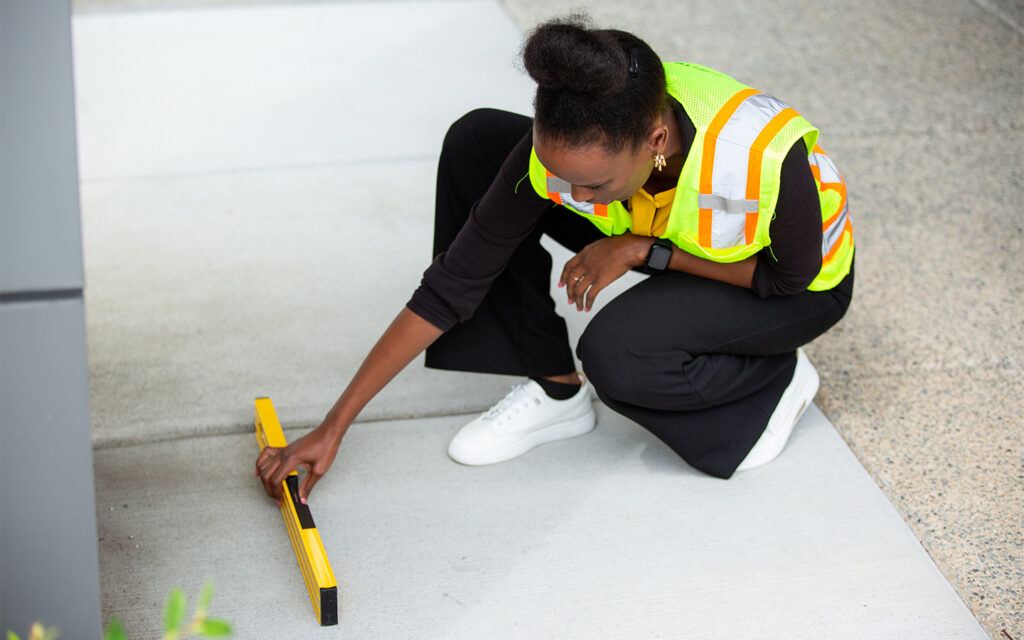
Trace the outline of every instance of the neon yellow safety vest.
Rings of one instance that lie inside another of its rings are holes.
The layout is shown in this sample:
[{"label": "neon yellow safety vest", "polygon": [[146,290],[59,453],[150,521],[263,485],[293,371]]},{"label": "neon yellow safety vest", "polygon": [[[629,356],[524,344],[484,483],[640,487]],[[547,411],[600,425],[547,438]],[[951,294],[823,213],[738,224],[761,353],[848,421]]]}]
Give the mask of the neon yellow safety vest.
[{"label": "neon yellow safety vest", "polygon": [[[819,131],[794,110],[776,98],[752,89],[717,71],[689,63],[669,63],[665,65],[668,94],[679,101],[696,126],[696,134],[680,175],[664,236],[684,251],[717,262],[735,262],[745,259],[771,244],[769,229],[779,194],[781,166],[792,145],[802,138],[809,152],[808,160],[819,191],[823,231],[821,271],[807,288],[818,292],[833,288],[849,273],[854,251],[852,226],[849,217],[845,182],[833,163],[816,143]],[[631,214],[620,201],[601,206],[572,200],[570,184],[547,171],[532,150],[529,176],[536,193],[583,215],[607,235],[619,235],[632,230]]]}]

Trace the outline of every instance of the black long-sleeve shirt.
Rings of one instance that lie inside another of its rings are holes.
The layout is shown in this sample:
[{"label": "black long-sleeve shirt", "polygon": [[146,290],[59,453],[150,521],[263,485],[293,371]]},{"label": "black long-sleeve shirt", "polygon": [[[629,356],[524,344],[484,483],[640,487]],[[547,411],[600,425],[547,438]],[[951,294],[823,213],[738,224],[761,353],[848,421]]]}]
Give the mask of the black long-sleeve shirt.
[{"label": "black long-sleeve shirt", "polygon": [[[493,281],[504,269],[512,254],[552,205],[551,201],[539,196],[523,177],[528,174],[533,135],[528,133],[510,152],[489,189],[471,210],[466,224],[446,251],[438,255],[425,272],[421,284],[407,304],[410,310],[444,331],[472,316]],[[781,186],[774,217],[770,226],[771,246],[759,252],[751,288],[757,296],[790,295],[804,291],[817,275],[821,266],[822,223],[817,188],[807,160],[807,149],[802,141],[798,141],[787,154],[781,169]],[[696,132],[695,125],[676,102],[674,108],[681,127],[684,151],[688,153]]]}]

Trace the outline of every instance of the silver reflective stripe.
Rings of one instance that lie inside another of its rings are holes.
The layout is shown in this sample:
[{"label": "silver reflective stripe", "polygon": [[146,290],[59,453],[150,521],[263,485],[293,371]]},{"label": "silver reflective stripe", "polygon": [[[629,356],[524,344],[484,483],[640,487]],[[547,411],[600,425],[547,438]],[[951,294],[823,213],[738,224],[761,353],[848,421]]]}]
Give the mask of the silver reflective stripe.
[{"label": "silver reflective stripe", "polygon": [[712,213],[711,228],[711,248],[723,249],[746,244],[746,215],[727,215],[720,211]]},{"label": "silver reflective stripe", "polygon": [[549,176],[546,183],[548,193],[567,193],[571,191],[571,185],[566,181],[554,176]]},{"label": "silver reflective stripe", "polygon": [[574,200],[571,195],[571,185],[566,181],[554,176],[548,176],[546,183],[548,193],[559,193],[563,204],[583,213],[594,215],[594,205],[586,202],[579,202]]},{"label": "silver reflective stripe", "polygon": [[560,195],[562,199],[562,204],[566,205],[580,212],[592,215],[594,214],[594,205],[587,202],[580,202],[576,201],[572,198],[570,193],[562,192]]},{"label": "silver reflective stripe", "polygon": [[728,199],[746,199],[747,173],[751,147],[760,134],[772,119],[788,106],[770,95],[759,93],[750,96],[741,103],[719,133],[716,145],[712,177],[712,193],[720,195]]},{"label": "silver reflective stripe", "polygon": [[810,164],[819,167],[820,183],[838,183],[842,182],[839,172],[830,158],[826,155],[817,153],[812,153],[809,158]]},{"label": "silver reflective stripe", "polygon": [[[723,127],[717,138],[712,169],[712,195],[726,202],[748,202],[746,190],[748,179],[747,174],[751,148],[758,136],[773,118],[787,108],[786,104],[774,97],[763,93],[757,93],[746,98],[739,106]],[[711,226],[711,248],[720,249],[746,244],[746,216],[722,215],[720,213],[739,213],[726,207],[716,209],[712,206],[713,212]],[[756,205],[751,212],[757,211]],[[761,171],[759,166],[754,169]]]},{"label": "silver reflective stripe", "polygon": [[829,253],[833,247],[840,239],[849,215],[848,204],[844,203],[844,207],[840,214],[827,229],[823,232],[822,249],[822,255],[823,257]]},{"label": "silver reflective stripe", "polygon": [[729,200],[719,195],[709,194],[698,194],[698,204],[699,208],[710,209],[730,214],[737,214],[754,213],[759,210],[759,204],[757,200],[741,199]]}]

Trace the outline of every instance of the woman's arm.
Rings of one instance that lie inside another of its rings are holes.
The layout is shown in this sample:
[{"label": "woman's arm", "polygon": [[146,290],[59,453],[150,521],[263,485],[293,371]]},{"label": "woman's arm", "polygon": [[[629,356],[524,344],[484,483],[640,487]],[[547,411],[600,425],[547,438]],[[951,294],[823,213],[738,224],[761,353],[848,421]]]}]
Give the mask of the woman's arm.
[{"label": "woman's arm", "polygon": [[818,274],[822,265],[822,222],[818,189],[808,163],[806,148],[802,140],[793,145],[782,164],[780,191],[770,229],[771,247],[759,253],[761,258],[754,272],[751,287],[755,294],[763,298],[780,295],[792,295],[802,293]]},{"label": "woman's arm", "polygon": [[268,494],[279,499],[283,478],[298,466],[304,466],[308,474],[298,490],[303,500],[332,464],[343,436],[365,405],[412,360],[451,326],[470,317],[519,244],[533,229],[538,219],[552,205],[528,187],[516,189],[528,170],[532,136],[528,131],[503,162],[496,178],[482,198],[471,208],[467,222],[462,226],[453,242],[434,261],[424,274],[423,282],[368,355],[352,380],[319,426],[284,449],[265,448],[256,462],[256,472],[261,478]]},{"label": "woman's arm", "polygon": [[411,361],[442,334],[441,330],[408,309],[403,309],[384,333],[370,352],[353,378],[320,425],[312,431],[283,448],[264,448],[256,462],[256,473],[261,479],[268,494],[281,501],[281,483],[289,473],[299,466],[304,466],[307,474],[299,489],[299,496],[304,502],[313,487],[328,470],[336,455],[342,438],[365,405],[378,393]]},{"label": "woman's arm", "polygon": [[[668,269],[683,272],[749,289],[752,285],[753,276],[758,263],[758,255],[754,255],[741,261],[729,263],[722,263],[711,261],[689,253],[673,246],[672,255]],[[639,259],[642,265],[653,241],[643,243],[647,248]]]}]

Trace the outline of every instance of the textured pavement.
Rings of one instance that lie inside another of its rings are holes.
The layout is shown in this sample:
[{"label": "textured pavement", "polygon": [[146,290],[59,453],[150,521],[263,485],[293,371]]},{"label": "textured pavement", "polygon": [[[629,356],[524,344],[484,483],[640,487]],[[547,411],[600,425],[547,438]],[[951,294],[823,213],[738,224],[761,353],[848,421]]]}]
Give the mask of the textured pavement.
[{"label": "textured pavement", "polygon": [[[126,615],[122,582],[146,603],[136,628],[147,629],[166,589],[199,574],[189,557],[209,553],[218,584],[247,569],[261,543],[234,559],[215,541],[244,531],[283,536],[279,522],[250,524],[254,512],[275,515],[245,478],[224,479],[250,458],[246,437],[253,395],[271,395],[286,426],[310,426],[320,419],[375,338],[412,291],[429,254],[433,164],[446,125],[469,107],[488,105],[529,112],[530,84],[513,66],[521,32],[497,4],[466,2],[230,4],[192,10],[175,3],[78,3],[74,27],[88,330],[105,614]],[[777,517],[819,520],[828,514],[787,512],[809,476],[842,492],[834,520],[865,510],[881,523],[856,544],[894,544],[909,564],[905,574],[942,596],[926,557],[861,479],[873,478],[990,636],[1021,638],[1024,506],[1021,255],[1024,228],[1013,214],[1022,193],[1023,56],[1020,3],[781,3],[766,9],[758,3],[646,3],[627,9],[603,2],[588,5],[599,22],[636,31],[666,58],[700,61],[782,97],[822,128],[822,143],[843,170],[850,189],[858,246],[858,282],[854,305],[843,323],[808,349],[824,380],[818,402],[864,467],[847,464],[826,419],[812,421],[828,452],[793,453],[782,475]],[[422,424],[438,463],[416,478],[426,492],[464,470],[443,459],[443,443],[463,419],[447,418],[485,408],[512,380],[427,371],[415,363],[366,410],[362,429],[401,434]],[[941,637],[904,623],[958,615],[955,600],[902,600],[913,587],[884,592],[872,571],[893,559],[872,558],[821,614],[834,635],[864,629]],[[678,633],[717,629],[730,600],[750,603],[756,590],[733,583],[688,591],[672,576],[657,575],[670,594],[702,603],[691,628],[676,620],[668,600],[643,590],[648,580],[592,548],[590,558],[640,591],[608,600],[596,585],[562,606],[591,612],[622,601]],[[682,478],[684,492],[710,496],[699,505],[656,501],[632,505],[637,531],[617,521],[608,534],[618,541],[657,540],[650,513],[684,511],[703,524],[725,504],[735,527],[750,506],[739,480],[706,486],[683,467],[672,477],[635,478],[636,495],[661,496]],[[422,603],[382,611],[375,593],[346,622],[352,630],[373,622],[385,637],[466,637],[479,623],[501,621],[499,601],[477,597],[463,627]],[[362,549],[372,560],[343,556],[353,589],[395,589],[370,577],[379,571],[399,572],[342,514],[361,498],[324,482],[316,497],[321,527],[338,541],[328,549]],[[519,578],[497,590],[534,609],[569,577],[537,548],[549,523],[502,511],[496,526],[520,532]],[[600,486],[637,473],[629,464],[602,475],[586,455],[599,443],[659,450],[635,427],[605,411],[599,434],[556,446],[572,453],[568,476]],[[819,589],[824,570],[859,568],[838,534],[828,534],[804,581],[772,565],[790,602]],[[386,467],[361,471],[376,504],[412,509],[396,497],[409,478]],[[224,491],[223,519],[189,532],[158,516],[203,508]],[[562,9],[556,3],[512,2],[503,7],[521,28]],[[242,583],[217,595],[244,629],[254,586]],[[816,618],[796,614],[764,619],[760,637],[779,637]],[[683,551],[653,544],[638,566],[662,561],[693,571]],[[612,502],[564,526],[565,535],[591,536]],[[697,574],[712,581],[730,567],[721,553],[703,548]],[[423,451],[398,437],[397,468],[418,468]],[[137,558],[118,532],[137,523],[149,543]],[[298,577],[286,554],[271,574],[283,584]],[[499,563],[461,584],[470,589],[509,568]],[[769,523],[765,545],[796,557]],[[839,463],[843,475],[810,476],[821,461]],[[401,528],[389,542],[404,554],[412,532]],[[491,548],[476,528],[466,542],[479,553]],[[307,611],[284,607],[278,621],[306,620]],[[510,637],[527,637],[535,627],[505,623]],[[679,526],[681,543],[699,544],[698,532]],[[869,605],[862,619],[846,615],[858,598]],[[527,496],[551,489],[522,477]],[[165,488],[183,473],[201,484]],[[487,503],[474,481],[467,500]],[[527,457],[523,469],[555,471]],[[630,436],[610,443],[604,426]],[[425,575],[434,565],[425,560],[412,569]],[[881,602],[920,616],[880,610]],[[410,627],[387,626],[411,614]],[[260,538],[277,552],[287,543]],[[585,318],[569,318],[577,336]],[[567,619],[546,613],[546,625]],[[738,625],[720,637],[741,637]]]},{"label": "textured pavement", "polygon": [[[1024,176],[1024,2],[1014,0],[963,2],[747,2],[698,2],[586,3],[597,22],[638,32],[664,57],[695,61],[717,68],[785,100],[821,129],[820,143],[840,167],[848,186],[857,246],[857,280],[854,301],[843,322],[807,349],[823,378],[817,401],[993,637],[1024,637],[1024,265],[1024,223],[1019,215]],[[522,28],[567,9],[568,3],[510,0],[506,6]]]}]

